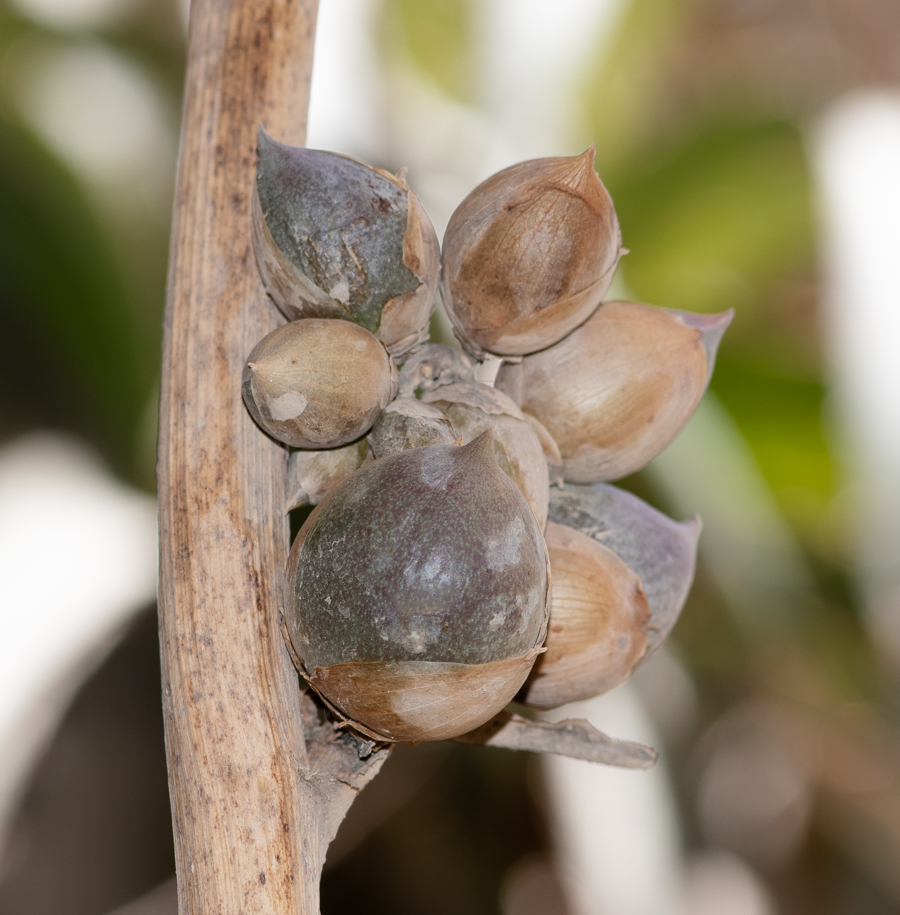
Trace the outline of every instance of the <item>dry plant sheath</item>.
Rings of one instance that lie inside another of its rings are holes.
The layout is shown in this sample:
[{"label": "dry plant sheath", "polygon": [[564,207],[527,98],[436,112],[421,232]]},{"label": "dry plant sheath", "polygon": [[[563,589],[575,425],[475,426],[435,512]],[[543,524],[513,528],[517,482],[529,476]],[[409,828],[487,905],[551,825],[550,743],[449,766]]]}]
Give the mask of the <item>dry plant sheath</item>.
[{"label": "dry plant sheath", "polygon": [[352,740],[316,726],[317,718],[304,703],[280,629],[280,582],[288,550],[288,526],[283,511],[286,452],[256,428],[237,391],[245,355],[281,321],[266,297],[253,262],[250,238],[250,203],[256,165],[257,126],[260,121],[292,143],[304,142],[316,9],[316,0],[194,0],[168,286],[159,442],[160,616],[166,734],[174,825],[180,913],[316,915],[319,875],[327,844],[361,784],[376,771],[382,754],[361,760]]}]

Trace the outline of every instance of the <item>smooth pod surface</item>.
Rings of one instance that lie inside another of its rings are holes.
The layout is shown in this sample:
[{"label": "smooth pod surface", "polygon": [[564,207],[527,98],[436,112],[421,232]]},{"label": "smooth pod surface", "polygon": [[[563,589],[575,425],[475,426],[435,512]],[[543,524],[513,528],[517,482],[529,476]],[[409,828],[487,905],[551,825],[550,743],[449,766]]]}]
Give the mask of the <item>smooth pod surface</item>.
[{"label": "smooth pod surface", "polygon": [[398,380],[396,367],[382,344],[361,327],[342,320],[306,319],[289,323],[268,334],[250,353],[242,375],[242,394],[247,408],[258,424],[276,439],[294,447],[319,450],[345,445],[365,434],[397,392]]},{"label": "smooth pod surface", "polygon": [[608,484],[599,483],[591,485],[566,484],[565,488],[551,492],[549,514],[551,522],[576,530],[611,550],[639,577],[647,597],[653,623],[648,629],[647,657],[666,639],[677,621],[693,581],[700,524],[697,517],[682,523],[677,523],[630,493]]},{"label": "smooth pod surface", "polygon": [[584,483],[619,479],[642,468],[668,445],[691,416],[708,384],[716,348],[733,314],[697,315],[626,302],[606,302],[580,327],[553,347],[523,358],[521,366],[501,367],[495,385],[518,399],[522,409],[542,422],[560,448],[564,480]]},{"label": "smooth pod surface", "polygon": [[[363,663],[382,684],[387,664],[417,662],[478,667],[524,657],[539,646],[544,636],[549,600],[549,565],[543,537],[524,499],[493,458],[491,437],[488,433],[465,447],[442,445],[408,450],[368,464],[320,503],[301,530],[292,548],[286,586],[286,618],[291,641],[312,683],[340,711],[372,731],[394,739],[436,739],[425,735],[396,738],[386,732],[403,705],[400,697],[384,694],[384,720],[354,718],[348,696],[321,684],[342,682],[355,696],[360,688],[358,671],[350,679],[325,670],[342,665]],[[505,689],[495,693],[499,702],[510,701],[528,672],[514,663]],[[441,720],[448,701],[446,697],[435,705],[434,715]],[[457,679],[463,692],[469,690],[468,675]],[[421,735],[434,732],[430,725]]]},{"label": "smooth pod surface", "polygon": [[470,355],[481,359],[486,352],[506,355],[530,353],[556,343],[593,313],[609,286],[620,254],[620,230],[611,199],[595,171],[593,146],[580,156],[534,159],[503,170],[473,190],[452,215],[443,240],[442,301],[459,340]]},{"label": "smooth pod surface", "polygon": [[394,355],[401,355],[427,338],[427,327],[438,287],[439,247],[435,231],[416,196],[401,178],[344,155],[280,144],[260,129],[259,160],[252,202],[252,238],[257,264],[268,293],[290,320],[311,317],[341,318],[358,324],[378,337]]},{"label": "smooth pod surface", "polygon": [[592,697],[615,687],[628,678],[646,651],[648,631],[651,621],[647,600],[638,577],[615,553],[580,532],[550,522],[547,526],[546,536],[552,571],[550,623],[545,644],[547,651],[539,658],[518,699],[531,707],[547,709]]}]

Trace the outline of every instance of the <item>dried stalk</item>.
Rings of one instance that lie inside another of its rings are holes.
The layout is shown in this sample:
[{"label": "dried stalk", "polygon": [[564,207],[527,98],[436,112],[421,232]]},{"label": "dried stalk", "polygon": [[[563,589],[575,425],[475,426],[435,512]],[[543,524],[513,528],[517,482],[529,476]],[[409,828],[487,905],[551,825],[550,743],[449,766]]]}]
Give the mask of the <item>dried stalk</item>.
[{"label": "dried stalk", "polygon": [[160,617],[166,733],[173,812],[180,913],[256,913],[316,915],[319,875],[329,840],[360,787],[374,775],[384,757],[352,736],[337,734],[301,690],[280,631],[280,579],[288,551],[288,524],[280,508],[284,503],[285,451],[260,433],[241,404],[239,387],[242,362],[253,345],[280,322],[265,295],[251,254],[249,209],[256,158],[256,128],[261,120],[275,136],[294,144],[304,143],[317,0],[194,0],[167,297],[159,443]]}]

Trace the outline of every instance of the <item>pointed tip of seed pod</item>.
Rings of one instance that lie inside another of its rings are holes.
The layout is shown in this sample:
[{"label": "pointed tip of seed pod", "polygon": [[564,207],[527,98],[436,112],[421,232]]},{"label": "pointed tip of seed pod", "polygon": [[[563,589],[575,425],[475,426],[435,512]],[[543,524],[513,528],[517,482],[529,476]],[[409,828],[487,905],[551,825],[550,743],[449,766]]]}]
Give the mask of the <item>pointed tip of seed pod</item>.
[{"label": "pointed tip of seed pod", "polygon": [[733,307],[724,312],[715,314],[704,314],[681,311],[674,312],[686,326],[699,330],[701,334],[701,342],[706,353],[707,367],[707,378],[709,378],[712,374],[719,345],[726,330],[732,322],[735,313]]},{"label": "pointed tip of seed pod", "polygon": [[578,185],[589,182],[593,179],[599,180],[594,167],[596,148],[595,144],[591,144],[591,146],[579,155],[571,157],[571,172],[574,183]]},{"label": "pointed tip of seed pod", "polygon": [[262,122],[259,121],[257,133],[257,141],[259,154],[262,156],[263,151],[269,149],[277,143],[274,139],[268,132]]},{"label": "pointed tip of seed pod", "polygon": [[702,529],[702,520],[699,515],[694,515],[693,517],[683,522],[679,525],[682,530],[690,540],[695,549]]},{"label": "pointed tip of seed pod", "polygon": [[463,446],[461,450],[473,459],[476,459],[488,456],[493,456],[493,430],[489,428],[474,439],[468,444]]}]

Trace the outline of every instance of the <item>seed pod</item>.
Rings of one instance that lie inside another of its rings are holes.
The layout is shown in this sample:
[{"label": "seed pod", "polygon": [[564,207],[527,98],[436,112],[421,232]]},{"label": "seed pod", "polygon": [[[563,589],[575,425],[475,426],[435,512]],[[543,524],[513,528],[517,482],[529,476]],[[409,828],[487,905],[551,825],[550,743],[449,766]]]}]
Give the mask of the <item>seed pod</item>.
[{"label": "seed pod", "polygon": [[546,642],[547,652],[539,658],[518,699],[529,706],[546,709],[589,698],[613,688],[628,678],[646,650],[650,613],[640,579],[615,553],[582,533],[550,522],[545,535],[550,558],[552,579],[550,620]]},{"label": "seed pod", "polygon": [[545,634],[548,609],[549,564],[544,540],[524,499],[494,462],[489,433],[467,446],[434,446],[409,450],[368,464],[318,505],[300,531],[291,550],[286,581],[286,618],[290,639],[312,687],[359,731],[381,740],[419,741],[445,739],[474,729],[501,710],[517,692],[531,668]]},{"label": "seed pod", "polygon": [[413,448],[439,444],[453,444],[458,436],[452,424],[438,409],[409,397],[397,397],[385,409],[369,434],[368,439],[375,457],[379,459]]},{"label": "seed pod", "polygon": [[429,318],[435,302],[439,269],[439,246],[436,233],[418,198],[407,186],[402,174],[397,177],[347,156],[280,144],[259,128],[259,161],[252,202],[252,240],[257,263],[265,288],[290,321],[307,317],[340,318],[355,322],[379,338],[393,355],[400,356],[427,339]]},{"label": "seed pod", "polygon": [[401,396],[420,399],[424,393],[440,386],[460,382],[474,382],[474,366],[467,356],[454,350],[448,346],[428,343],[422,346],[407,358],[400,371],[399,389]]},{"label": "seed pod", "polygon": [[553,491],[550,498],[549,518],[552,522],[576,530],[613,551],[639,577],[647,598],[652,620],[648,633],[647,659],[670,633],[680,614],[694,577],[697,543],[701,526],[697,517],[682,523],[677,523],[630,493],[610,485],[600,483],[592,485],[567,485],[562,491]]},{"label": "seed pod", "polygon": [[320,449],[337,447],[353,441],[366,433],[396,393],[398,381],[396,366],[382,344],[360,326],[338,320],[306,319],[284,325],[267,335],[252,351],[243,371],[242,392],[246,406],[256,422],[277,440],[299,448]]},{"label": "seed pod", "polygon": [[564,480],[583,483],[618,479],[642,468],[670,443],[693,413],[709,381],[718,344],[733,315],[733,311],[711,316],[672,311],[645,305],[622,302],[607,302],[582,326],[554,346],[524,358],[520,367],[501,367],[496,384],[499,389],[521,394],[520,407],[543,423],[560,448]]},{"label": "seed pod", "polygon": [[549,475],[547,461],[538,435],[515,404],[501,392],[487,385],[473,381],[458,383],[435,388],[423,394],[423,402],[434,405],[440,409],[466,444],[490,429],[493,436],[494,455],[499,466],[517,486],[528,503],[541,529],[546,525],[549,494]]},{"label": "seed pod", "polygon": [[317,505],[325,496],[329,490],[346,481],[367,460],[372,458],[367,440],[363,439],[342,447],[320,451],[299,450],[289,456],[286,488],[288,495],[286,511],[300,507]]},{"label": "seed pod", "polygon": [[593,168],[595,151],[593,146],[580,156],[530,160],[503,170],[476,188],[452,214],[443,242],[442,301],[460,342],[473,357],[481,359],[486,352],[505,355],[532,353],[558,341],[584,321],[596,309],[609,286],[620,254],[621,234],[612,201]]},{"label": "seed pod", "polygon": [[535,432],[543,451],[548,468],[549,481],[551,485],[562,485],[563,481],[562,470],[562,458],[558,446],[546,428],[535,417],[523,413],[524,419]]}]

